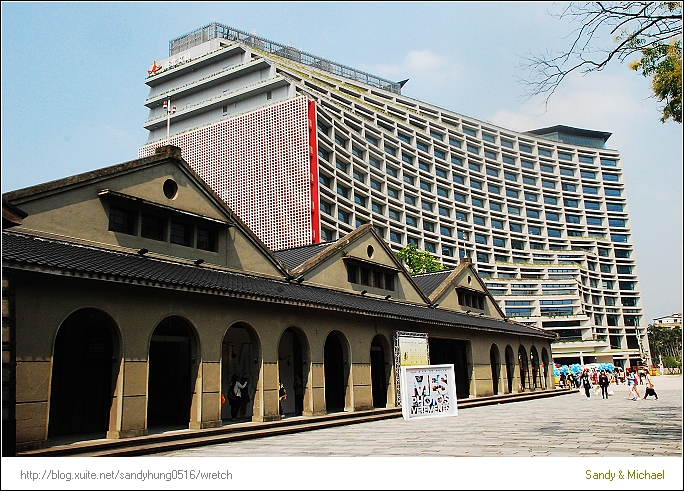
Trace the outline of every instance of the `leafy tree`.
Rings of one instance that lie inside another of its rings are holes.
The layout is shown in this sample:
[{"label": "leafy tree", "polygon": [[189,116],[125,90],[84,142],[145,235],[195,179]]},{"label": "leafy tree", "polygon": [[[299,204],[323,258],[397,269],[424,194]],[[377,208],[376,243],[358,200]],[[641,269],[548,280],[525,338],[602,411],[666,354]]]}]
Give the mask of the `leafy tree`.
[{"label": "leafy tree", "polygon": [[434,272],[443,270],[444,268],[437,258],[427,251],[421,251],[417,249],[415,245],[410,244],[398,252],[397,253],[397,257],[407,265],[408,269],[411,274],[416,274]]},{"label": "leafy tree", "polygon": [[[629,64],[631,68],[647,77],[652,77],[653,94],[661,101],[665,101],[661,122],[671,119],[681,123],[681,89],[682,81],[681,72],[682,2],[572,2],[558,15],[553,16],[559,19],[568,19],[581,25],[569,36],[572,41],[570,47],[564,51],[539,55],[528,54],[522,67],[530,72],[530,78],[524,81],[528,86],[527,96],[545,95],[545,105],[565,78],[572,72],[588,73],[602,70],[612,61],[616,59],[623,62],[635,55],[640,58]],[[610,46],[597,46],[601,37],[606,31],[611,35],[613,42]]]},{"label": "leafy tree", "polygon": [[681,362],[682,356],[682,338],[681,325],[673,328],[660,325],[651,325],[648,326],[648,337],[653,363],[658,363],[662,354],[663,362],[666,357],[670,357]]}]

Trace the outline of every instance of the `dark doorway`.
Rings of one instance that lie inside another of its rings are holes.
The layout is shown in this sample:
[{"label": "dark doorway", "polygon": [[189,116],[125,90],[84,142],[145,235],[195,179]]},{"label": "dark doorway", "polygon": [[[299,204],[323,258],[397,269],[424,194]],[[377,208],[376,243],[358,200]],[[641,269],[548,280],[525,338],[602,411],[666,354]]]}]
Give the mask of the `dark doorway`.
[{"label": "dark doorway", "polygon": [[512,349],[510,345],[507,345],[505,352],[506,371],[507,381],[507,393],[513,393],[514,366],[514,357]]},{"label": "dark doorway", "polygon": [[55,342],[53,360],[48,437],[72,434],[99,433],[104,437],[108,429],[115,379],[119,370],[113,370],[113,364],[118,364],[118,349],[115,350],[115,326],[107,316],[97,310],[85,309],[70,315],[59,329]]},{"label": "dark doorway", "polygon": [[429,342],[430,364],[453,364],[455,371],[457,398],[460,399],[469,397],[469,383],[470,377],[468,361],[468,342],[466,341],[441,339],[437,338],[429,338]]},{"label": "dark doorway", "polygon": [[345,351],[342,344],[341,333],[333,332],[328,335],[325,343],[324,352],[325,397],[326,403],[326,409],[328,413],[343,411],[345,407],[346,384],[348,375],[348,365],[345,367]]},{"label": "dark doorway", "polygon": [[308,357],[308,346],[305,335],[297,328],[289,327],[284,331],[279,343],[278,356],[279,380],[284,386],[287,396],[281,403],[283,414],[292,415],[302,415],[304,408],[304,397],[308,378],[309,366],[307,361]]},{"label": "dark doorway", "polygon": [[547,389],[550,384],[548,383],[549,381],[548,377],[549,371],[549,359],[548,352],[544,346],[542,349],[542,370],[543,374],[542,381],[542,388]]},{"label": "dark doorway", "polygon": [[520,391],[522,392],[529,387],[529,381],[527,380],[529,376],[528,369],[528,361],[527,354],[525,348],[521,345],[519,348],[518,359],[520,378]]},{"label": "dark doorway", "polygon": [[[239,419],[254,419],[255,401],[258,397],[256,391],[259,384],[259,377],[261,369],[261,352],[259,339],[254,328],[244,322],[231,325],[224,336],[222,347],[222,381],[221,391],[227,399],[221,409],[222,420]],[[228,399],[233,387],[232,383],[234,379],[246,385],[241,391],[241,399]],[[260,407],[256,406],[257,412]]]},{"label": "dark doorway", "polygon": [[490,349],[490,362],[492,379],[493,389],[493,394],[498,395],[499,382],[500,376],[500,359],[499,350],[496,344],[493,344]]},{"label": "dark doorway", "polygon": [[541,382],[540,378],[541,374],[540,370],[538,353],[535,347],[533,345],[530,353],[530,357],[532,372],[532,385],[533,391],[541,387]]},{"label": "dark doorway", "polygon": [[193,391],[196,375],[193,365],[194,344],[191,335],[192,331],[187,322],[176,316],[164,319],[155,329],[151,339],[149,357],[148,406],[148,427],[159,426],[171,426],[188,427],[190,420],[190,413]]},{"label": "dark doorway", "polygon": [[380,336],[375,336],[372,342],[370,354],[373,407],[378,408],[385,408],[387,405],[387,391],[388,387],[387,380],[385,352]]}]

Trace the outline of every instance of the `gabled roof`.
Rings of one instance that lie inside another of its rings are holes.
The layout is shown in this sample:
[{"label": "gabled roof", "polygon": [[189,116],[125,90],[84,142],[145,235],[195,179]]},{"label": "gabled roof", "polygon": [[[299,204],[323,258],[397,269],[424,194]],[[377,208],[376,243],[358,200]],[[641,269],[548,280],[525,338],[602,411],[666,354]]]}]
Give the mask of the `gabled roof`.
[{"label": "gabled roof", "polygon": [[[470,258],[466,257],[460,260],[458,266],[452,270],[444,272],[434,273],[429,273],[421,275],[416,275],[422,277],[419,281],[417,277],[415,278],[418,283],[422,282],[431,291],[428,293],[430,302],[434,304],[448,291],[452,288],[465,269],[469,269],[470,273],[476,280],[486,294],[490,299],[493,305],[503,318],[506,317],[496,301],[491,294],[472,264]],[[442,282],[438,283],[439,279]]]},{"label": "gabled roof", "polygon": [[291,272],[294,277],[301,277],[326,260],[338,253],[343,251],[348,246],[365,235],[369,234],[373,236],[385,251],[392,261],[399,273],[403,275],[426,303],[430,303],[428,298],[395,254],[390,248],[385,241],[377,232],[370,223],[367,223],[357,228],[357,229],[327,246],[317,250],[316,254],[310,257],[298,266],[292,269]]},{"label": "gabled roof", "polygon": [[2,238],[2,256],[4,268],[86,279],[139,285],[149,287],[171,289],[290,305],[445,326],[555,339],[555,334],[536,328],[489,318],[477,317],[424,305],[372,297],[290,281],[229,270],[222,268],[179,263],[158,258],[145,257],[138,254],[116,251],[12,231],[4,231]]},{"label": "gabled roof", "polygon": [[413,275],[413,278],[426,295],[430,295],[438,286],[442,284],[447,277],[451,274],[452,270],[449,269],[440,271],[428,273],[424,273]]},{"label": "gabled roof", "polygon": [[273,251],[275,255],[291,270],[295,268],[315,256],[323,250],[330,246],[333,242],[321,242],[321,243]]},{"label": "gabled roof", "polygon": [[98,181],[103,181],[113,176],[143,169],[168,162],[173,162],[183,171],[228,218],[227,224],[238,228],[252,244],[257,249],[274,265],[276,269],[286,277],[290,277],[289,270],[275,254],[271,251],[190,166],[181,156],[181,149],[175,146],[167,145],[156,149],[156,153],[150,156],[80,174],[5,193],[2,197],[4,202],[15,204],[25,202],[38,197],[54,194],[64,190],[71,189]]}]

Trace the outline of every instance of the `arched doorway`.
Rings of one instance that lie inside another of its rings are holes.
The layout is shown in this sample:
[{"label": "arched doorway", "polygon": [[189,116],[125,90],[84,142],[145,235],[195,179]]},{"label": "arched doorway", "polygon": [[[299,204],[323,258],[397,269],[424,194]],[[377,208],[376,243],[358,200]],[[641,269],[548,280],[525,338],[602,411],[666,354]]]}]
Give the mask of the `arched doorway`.
[{"label": "arched doorway", "polygon": [[389,394],[388,393],[391,372],[390,367],[391,365],[388,358],[389,350],[389,346],[383,335],[376,335],[372,341],[370,349],[370,361],[373,407],[378,408],[383,408],[387,407]]},{"label": "arched doorway", "polygon": [[544,346],[542,349],[542,370],[543,374],[542,383],[542,388],[547,389],[551,385],[553,385],[549,383],[549,364],[550,362],[548,352]]},{"label": "arched doorway", "polygon": [[498,347],[496,344],[492,344],[490,351],[490,363],[492,379],[493,389],[493,395],[498,395],[499,384],[500,376],[500,369],[501,365],[500,360],[500,355]]},{"label": "arched doorway", "polygon": [[542,387],[540,378],[541,372],[540,374],[539,358],[538,353],[535,346],[531,346],[530,358],[532,373],[532,389],[535,390]]},{"label": "arched doorway", "polygon": [[[261,369],[261,345],[255,329],[247,323],[240,322],[231,325],[224,336],[222,344],[222,355],[221,378],[222,393],[226,398],[226,403],[222,406],[221,415],[223,420],[231,420],[234,412],[236,419],[255,419],[254,405]],[[233,380],[242,381],[247,384],[245,388],[241,390],[242,400],[229,400],[229,389]]]},{"label": "arched doorway", "polygon": [[188,427],[191,419],[191,410],[197,377],[199,354],[197,338],[191,325],[184,319],[178,316],[171,316],[162,320],[154,330],[150,342],[149,354],[148,397],[147,415],[148,427]]},{"label": "arched doorway", "polygon": [[347,404],[347,394],[350,366],[348,353],[349,353],[346,337],[340,331],[333,331],[327,336],[324,348],[324,367],[326,411],[329,413],[343,411]]},{"label": "arched doorway", "polygon": [[520,391],[523,392],[529,387],[529,381],[527,380],[529,376],[528,371],[528,360],[527,353],[524,346],[520,345],[518,353],[518,359],[520,379]]},{"label": "arched doorway", "polygon": [[102,312],[94,309],[83,309],[71,314],[61,325],[56,336],[53,353],[48,432],[48,437],[75,434],[101,433],[103,438],[109,428],[109,420],[120,360],[118,329],[112,320]]},{"label": "arched doorway", "polygon": [[430,337],[428,341],[431,364],[454,364],[457,396],[458,399],[465,399],[470,397],[470,383],[472,375],[471,350],[469,341],[438,338],[434,338]]},{"label": "arched doorway", "polygon": [[285,415],[302,415],[304,408],[304,403],[309,375],[309,349],[306,336],[299,328],[289,327],[283,333],[280,340],[278,350],[278,367],[279,383],[283,384],[286,390],[287,396],[286,400],[281,403]]},{"label": "arched doorway", "polygon": [[511,346],[507,344],[505,351],[506,372],[507,380],[507,393],[513,393],[514,368],[515,364],[514,361],[514,354]]}]

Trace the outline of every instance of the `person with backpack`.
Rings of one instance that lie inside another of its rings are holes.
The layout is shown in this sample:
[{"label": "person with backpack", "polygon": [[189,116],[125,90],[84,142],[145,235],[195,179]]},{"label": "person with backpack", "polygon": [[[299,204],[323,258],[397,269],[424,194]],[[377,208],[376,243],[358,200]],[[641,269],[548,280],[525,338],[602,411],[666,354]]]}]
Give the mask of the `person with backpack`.
[{"label": "person with backpack", "polygon": [[584,369],[580,377],[580,385],[584,387],[586,398],[590,400],[590,390],[592,386],[591,383],[589,371],[588,369]]},{"label": "person with backpack", "polygon": [[656,401],[658,400],[658,396],[654,389],[654,385],[652,381],[651,377],[647,369],[644,369],[643,374],[644,372],[644,381],[646,388],[644,397],[641,399],[644,400],[650,395],[654,395]]},{"label": "person with backpack", "polygon": [[601,370],[600,374],[598,378],[598,384],[600,385],[603,399],[608,399],[608,389],[610,384],[610,380],[608,376],[605,371],[606,370]]}]

